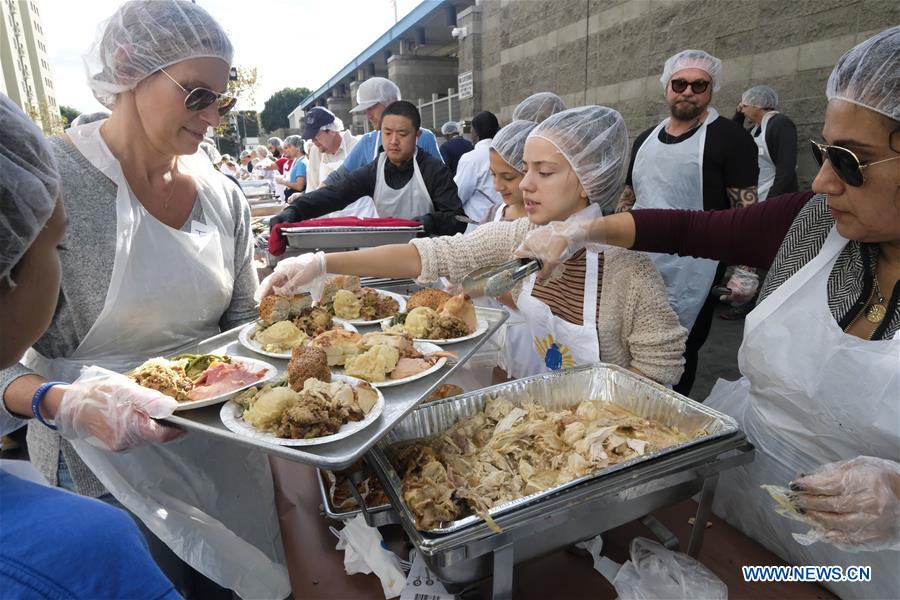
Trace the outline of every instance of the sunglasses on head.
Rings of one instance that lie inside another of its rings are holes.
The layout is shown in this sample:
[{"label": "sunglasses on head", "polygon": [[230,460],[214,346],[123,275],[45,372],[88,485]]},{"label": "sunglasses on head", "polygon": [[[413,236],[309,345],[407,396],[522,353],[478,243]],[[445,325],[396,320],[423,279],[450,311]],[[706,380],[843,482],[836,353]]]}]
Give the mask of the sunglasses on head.
[{"label": "sunglasses on head", "polygon": [[853,187],[861,187],[865,180],[863,171],[872,166],[899,158],[900,156],[896,156],[878,161],[866,163],[861,163],[857,156],[851,151],[843,147],[823,144],[810,140],[812,153],[819,166],[823,165],[825,158],[829,161],[834,171],[843,182]]},{"label": "sunglasses on head", "polygon": [[198,87],[188,90],[177,81],[163,69],[159,70],[164,74],[186,94],[184,105],[190,111],[201,111],[217,102],[217,111],[220,116],[224,116],[228,114],[237,102],[237,98],[226,93],[220,93],[202,87]]},{"label": "sunglasses on head", "polygon": [[682,93],[690,86],[693,93],[700,94],[706,91],[710,83],[710,80],[701,80],[689,81],[682,79],[672,79],[670,83],[672,90],[677,93]]}]

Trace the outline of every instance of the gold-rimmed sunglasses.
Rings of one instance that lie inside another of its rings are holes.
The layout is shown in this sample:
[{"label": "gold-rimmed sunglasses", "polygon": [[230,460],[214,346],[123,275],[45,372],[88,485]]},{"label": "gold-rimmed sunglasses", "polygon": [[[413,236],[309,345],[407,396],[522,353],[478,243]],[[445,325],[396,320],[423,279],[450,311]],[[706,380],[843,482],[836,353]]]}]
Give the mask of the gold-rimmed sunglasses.
[{"label": "gold-rimmed sunglasses", "polygon": [[864,170],[879,164],[900,158],[900,155],[873,162],[863,163],[858,158],[851,150],[838,146],[822,144],[810,139],[812,152],[819,166],[823,165],[825,158],[830,162],[833,169],[841,180],[852,187],[860,187],[865,183]]},{"label": "gold-rimmed sunglasses", "polygon": [[191,111],[200,111],[205,109],[215,103],[217,103],[217,110],[219,115],[223,117],[231,111],[237,101],[236,97],[226,93],[221,93],[202,87],[197,87],[189,90],[182,85],[163,69],[159,70],[164,74],[183,91],[186,95],[184,102],[185,107]]}]

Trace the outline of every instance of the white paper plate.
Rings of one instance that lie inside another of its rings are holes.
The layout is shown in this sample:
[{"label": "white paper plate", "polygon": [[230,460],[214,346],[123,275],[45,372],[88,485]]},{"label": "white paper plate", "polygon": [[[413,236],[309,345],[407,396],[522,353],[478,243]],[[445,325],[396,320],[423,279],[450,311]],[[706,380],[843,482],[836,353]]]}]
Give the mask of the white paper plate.
[{"label": "white paper plate", "polygon": [[[353,319],[349,320],[335,317],[335,320],[340,320],[353,325],[376,325],[380,323],[386,322],[393,318],[394,315],[383,318],[372,320]],[[405,312],[406,300],[402,295],[387,291],[375,289],[377,294],[382,297],[390,297],[396,299],[399,304],[398,312]]]},{"label": "white paper plate", "polygon": [[[376,389],[378,399],[372,409],[363,420],[342,425],[339,431],[331,435],[317,438],[303,439],[297,439],[281,438],[269,433],[259,431],[242,418],[243,409],[232,400],[223,405],[220,414],[221,421],[229,430],[240,435],[272,444],[286,446],[307,446],[328,443],[347,437],[365,428],[375,422],[383,411],[385,402],[382,393]],[[359,384],[362,380],[344,375],[332,374],[332,381],[345,381],[353,385]]]},{"label": "white paper plate", "polygon": [[175,411],[181,411],[201,408],[222,402],[234,396],[238,393],[251,387],[263,384],[275,378],[278,372],[276,367],[263,361],[251,358],[232,356],[232,362],[243,365],[250,371],[258,371],[264,367],[267,371],[262,378],[230,391],[211,398],[182,402],[178,403]]},{"label": "white paper plate", "polygon": [[[258,326],[257,322],[252,322],[243,327],[240,331],[238,339],[240,344],[246,348],[252,351],[265,356],[286,360],[291,360],[291,351],[280,353],[270,352],[263,349],[261,344],[254,339],[255,334]],[[335,318],[333,321],[335,326],[339,326],[346,330],[359,333],[357,328],[349,323],[343,320]]]},{"label": "white paper plate", "polygon": [[[397,386],[420,379],[440,369],[446,364],[448,359],[442,356],[432,367],[415,375],[406,378],[395,380],[390,379],[380,382],[368,382],[374,387],[380,388]],[[417,350],[423,354],[440,351],[443,350],[438,346],[429,342],[416,342],[414,345]],[[343,370],[343,367],[332,367],[333,374],[336,368]]]},{"label": "white paper plate", "polygon": [[[488,327],[487,321],[478,319],[477,323],[478,325],[477,329],[472,333],[466,336],[447,339],[429,339],[415,338],[414,341],[419,342],[425,342],[444,345],[457,343],[469,340],[481,336],[487,331]],[[385,321],[382,325],[382,330],[387,331],[389,330],[391,326],[389,321]]]}]

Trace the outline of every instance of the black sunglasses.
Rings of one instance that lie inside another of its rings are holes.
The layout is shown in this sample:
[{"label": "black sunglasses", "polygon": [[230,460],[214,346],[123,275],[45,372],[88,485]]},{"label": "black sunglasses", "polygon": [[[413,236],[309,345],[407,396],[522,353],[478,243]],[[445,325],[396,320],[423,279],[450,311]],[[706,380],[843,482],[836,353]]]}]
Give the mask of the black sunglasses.
[{"label": "black sunglasses", "polygon": [[706,91],[710,83],[710,80],[701,80],[689,81],[682,79],[672,79],[670,83],[672,90],[677,93],[682,93],[690,86],[693,93],[700,94]]},{"label": "black sunglasses", "polygon": [[214,103],[218,103],[217,110],[219,115],[223,117],[229,113],[237,102],[237,98],[226,93],[220,93],[201,87],[194,88],[189,90],[184,87],[163,69],[159,70],[164,74],[184,92],[186,96],[184,103],[186,108],[191,111],[200,111],[205,109]]},{"label": "black sunglasses", "polygon": [[861,187],[865,180],[863,171],[872,166],[899,158],[900,156],[896,156],[878,161],[866,163],[861,163],[857,156],[851,151],[842,147],[817,143],[813,140],[810,140],[812,153],[819,166],[823,165],[825,158],[830,162],[834,171],[843,182],[853,187]]}]

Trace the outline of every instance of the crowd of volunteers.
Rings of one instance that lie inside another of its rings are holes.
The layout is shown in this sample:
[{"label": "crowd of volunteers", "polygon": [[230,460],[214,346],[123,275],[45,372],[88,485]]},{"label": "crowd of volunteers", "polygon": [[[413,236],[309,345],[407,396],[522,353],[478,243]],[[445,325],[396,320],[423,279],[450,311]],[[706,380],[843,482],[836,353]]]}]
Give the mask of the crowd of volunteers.
[{"label": "crowd of volunteers", "polygon": [[[357,137],[328,109],[315,106],[304,114],[303,131],[231,158],[204,140],[238,102],[227,92],[233,49],[225,30],[202,8],[185,0],[130,0],[105,21],[85,60],[91,92],[110,112],[83,115],[62,134],[46,139],[9,99],[0,95],[0,428],[3,435],[26,425],[31,472],[0,462],[0,582],[4,597],[285,597],[290,593],[269,461],[263,452],[184,432],[157,419],[173,415],[177,402],[121,376],[151,356],[164,356],[257,318],[257,302],[271,294],[320,293],[329,274],[411,278],[422,285],[459,284],[470,271],[520,257],[541,259],[543,269],[491,303],[509,311],[496,359],[501,379],[516,379],[602,360],[689,395],[718,298],[711,292],[731,266],[761,283],[735,310],[746,319],[738,360],[742,379],[717,383],[704,404],[733,417],[757,449],[754,462],[721,473],[713,511],[793,565],[872,565],[872,582],[830,582],[827,587],[843,597],[883,598],[900,596],[900,133],[900,26],[881,31],[841,56],[827,82],[824,129],[809,146],[820,168],[809,193],[798,190],[796,127],[778,108],[778,92],[762,84],[745,91],[731,119],[712,107],[723,78],[723,62],[702,50],[683,50],[666,59],[660,82],[670,116],[630,140],[624,117],[608,106],[567,106],[558,95],[543,90],[521,101],[505,125],[490,111],[476,113],[469,124],[445,123],[442,146],[392,81],[376,76],[359,85],[354,112],[363,112],[375,130]],[[260,284],[254,264],[250,208],[239,183],[262,178],[286,203],[270,226],[328,216],[393,217],[421,222],[425,233],[407,244],[285,257]],[[787,485],[815,531],[800,544],[762,485]]]}]

